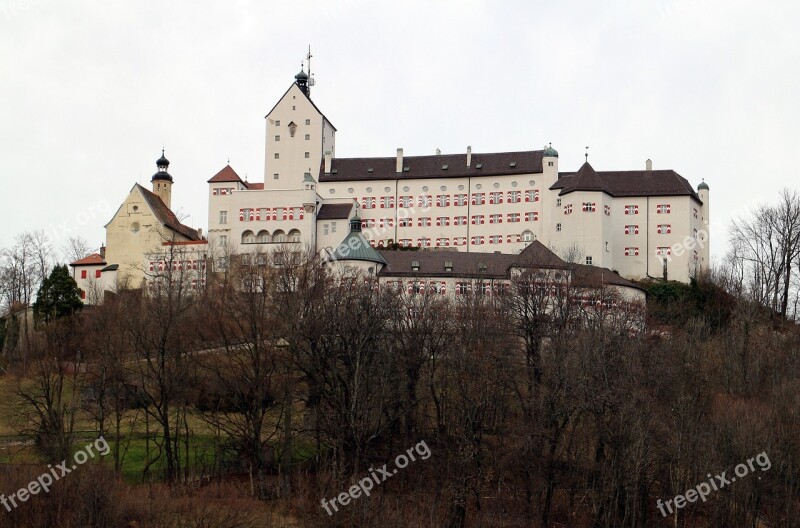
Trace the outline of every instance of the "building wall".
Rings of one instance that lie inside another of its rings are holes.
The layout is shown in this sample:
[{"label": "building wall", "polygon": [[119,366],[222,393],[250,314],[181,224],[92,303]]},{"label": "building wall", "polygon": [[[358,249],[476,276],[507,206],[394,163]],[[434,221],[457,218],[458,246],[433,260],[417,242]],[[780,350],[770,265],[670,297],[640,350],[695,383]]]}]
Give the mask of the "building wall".
[{"label": "building wall", "polygon": [[120,265],[116,278],[119,287],[137,288],[141,286],[144,275],[142,256],[161,247],[165,241],[183,241],[187,238],[164,227],[155,216],[136,185],[106,226],[106,262]]},{"label": "building wall", "polygon": [[[284,96],[266,118],[265,164],[264,187],[269,190],[302,188],[304,173],[317,174],[324,151],[331,151],[335,156],[335,133],[331,125],[294,83]],[[293,136],[291,132],[290,123],[297,125]]]},{"label": "building wall", "polygon": [[[325,199],[352,198],[359,204],[359,214],[362,219],[364,236],[379,246],[395,242],[417,247],[452,247],[463,251],[480,252],[501,251],[507,253],[519,252],[527,245],[526,241],[541,238],[543,230],[544,214],[543,201],[548,188],[557,177],[557,158],[545,158],[544,173],[508,175],[487,175],[482,177],[325,182],[319,184],[320,195]],[[456,195],[466,195],[466,205],[456,205]],[[518,202],[510,202],[510,193],[518,193]],[[410,198],[412,205],[404,207],[402,198]],[[458,217],[467,219],[465,225],[457,225]],[[525,193],[529,191],[535,192],[527,202]],[[493,200],[492,193],[500,193],[500,200]]]},{"label": "building wall", "polygon": [[[236,182],[229,183],[210,183],[209,188],[209,244],[216,250],[225,250],[236,253],[264,251],[278,244],[296,241],[301,244],[316,246],[316,213],[321,200],[316,191],[299,188],[292,190],[248,190]],[[255,239],[248,243],[247,233],[252,233]],[[224,194],[220,193],[221,188],[229,191]]]}]

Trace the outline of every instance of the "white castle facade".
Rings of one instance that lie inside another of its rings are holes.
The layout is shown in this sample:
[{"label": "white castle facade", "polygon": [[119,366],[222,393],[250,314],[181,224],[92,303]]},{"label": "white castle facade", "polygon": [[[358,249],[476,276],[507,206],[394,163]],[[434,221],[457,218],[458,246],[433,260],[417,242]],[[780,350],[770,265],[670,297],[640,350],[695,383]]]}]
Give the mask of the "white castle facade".
[{"label": "white castle facade", "polygon": [[673,170],[653,170],[649,159],[644,170],[595,171],[587,161],[576,172],[560,172],[558,153],[552,147],[520,152],[483,153],[439,154],[428,156],[405,156],[402,148],[392,157],[362,158],[336,158],[335,151],[336,129],[311,100],[308,76],[302,71],[266,117],[265,171],[263,183],[245,183],[229,165],[209,180],[208,247],[241,253],[266,251],[273,244],[295,243],[310,245],[320,251],[338,246],[349,230],[349,219],[357,214],[361,219],[363,235],[374,248],[415,247],[424,250],[445,250],[473,253],[519,253],[534,240],[576,262],[611,269],[627,278],[664,277],[685,282],[709,264],[709,187],[701,182],[696,192],[686,179]]}]

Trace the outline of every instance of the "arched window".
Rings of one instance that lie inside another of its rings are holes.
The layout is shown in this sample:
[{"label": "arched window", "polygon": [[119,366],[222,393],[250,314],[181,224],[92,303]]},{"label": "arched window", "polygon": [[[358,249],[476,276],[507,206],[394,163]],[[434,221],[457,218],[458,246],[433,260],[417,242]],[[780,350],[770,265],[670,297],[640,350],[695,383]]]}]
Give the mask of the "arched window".
[{"label": "arched window", "polygon": [[530,230],[526,230],[522,232],[522,241],[525,242],[529,242],[533,241],[533,234]]},{"label": "arched window", "polygon": [[250,244],[255,243],[255,236],[252,231],[247,230],[242,233],[242,243],[246,244]]},{"label": "arched window", "polygon": [[269,243],[271,240],[269,233],[265,230],[262,230],[258,232],[257,237],[257,243],[262,244]]},{"label": "arched window", "polygon": [[290,242],[297,243],[301,242],[301,235],[299,230],[293,229],[295,230],[291,230],[288,234],[288,238]]},{"label": "arched window", "polygon": [[273,242],[279,243],[283,243],[287,242],[287,237],[284,231],[280,230],[276,230],[273,234]]}]

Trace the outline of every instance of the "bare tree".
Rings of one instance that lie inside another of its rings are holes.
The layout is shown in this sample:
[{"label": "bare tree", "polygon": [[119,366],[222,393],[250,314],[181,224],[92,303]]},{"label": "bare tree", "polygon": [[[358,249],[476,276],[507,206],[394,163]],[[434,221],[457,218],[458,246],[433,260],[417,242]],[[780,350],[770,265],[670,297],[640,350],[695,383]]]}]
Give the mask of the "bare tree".
[{"label": "bare tree", "polygon": [[780,192],[778,204],[772,205],[760,205],[749,218],[741,218],[734,221],[731,228],[731,240],[734,256],[740,261],[740,265],[749,287],[749,293],[755,301],[773,310],[786,318],[792,294],[791,289],[795,268],[800,262],[800,197],[797,192],[785,189]]},{"label": "bare tree", "polygon": [[87,240],[79,235],[69,237],[63,244],[61,248],[61,255],[64,260],[69,263],[79,260],[89,255],[91,248]]}]

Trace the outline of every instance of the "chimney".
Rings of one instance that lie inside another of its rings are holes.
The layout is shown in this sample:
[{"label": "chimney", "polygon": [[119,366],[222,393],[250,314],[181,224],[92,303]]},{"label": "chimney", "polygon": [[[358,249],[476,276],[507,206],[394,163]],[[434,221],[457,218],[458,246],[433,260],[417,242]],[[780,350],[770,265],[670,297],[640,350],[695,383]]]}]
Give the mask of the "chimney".
[{"label": "chimney", "polygon": [[200,239],[203,240],[203,232],[202,228],[197,228],[197,232]]},{"label": "chimney", "polygon": [[102,243],[99,252],[99,253],[102,259],[105,259],[106,252],[106,248]]},{"label": "chimney", "polygon": [[471,146],[468,146],[467,149],[467,155],[466,162],[466,166],[469,167],[471,166],[471,157],[472,153]]},{"label": "chimney", "polygon": [[646,162],[646,170],[648,171],[652,171],[652,161],[649,159],[647,159]]},{"label": "chimney", "polygon": [[436,150],[436,155],[441,155],[441,151],[438,147]]},{"label": "chimney", "polygon": [[324,173],[329,175],[331,171],[331,167],[332,157],[331,151],[326,151],[324,155]]},{"label": "chimney", "polygon": [[402,173],[403,171],[403,148],[397,148],[396,168],[396,172],[398,173]]}]

